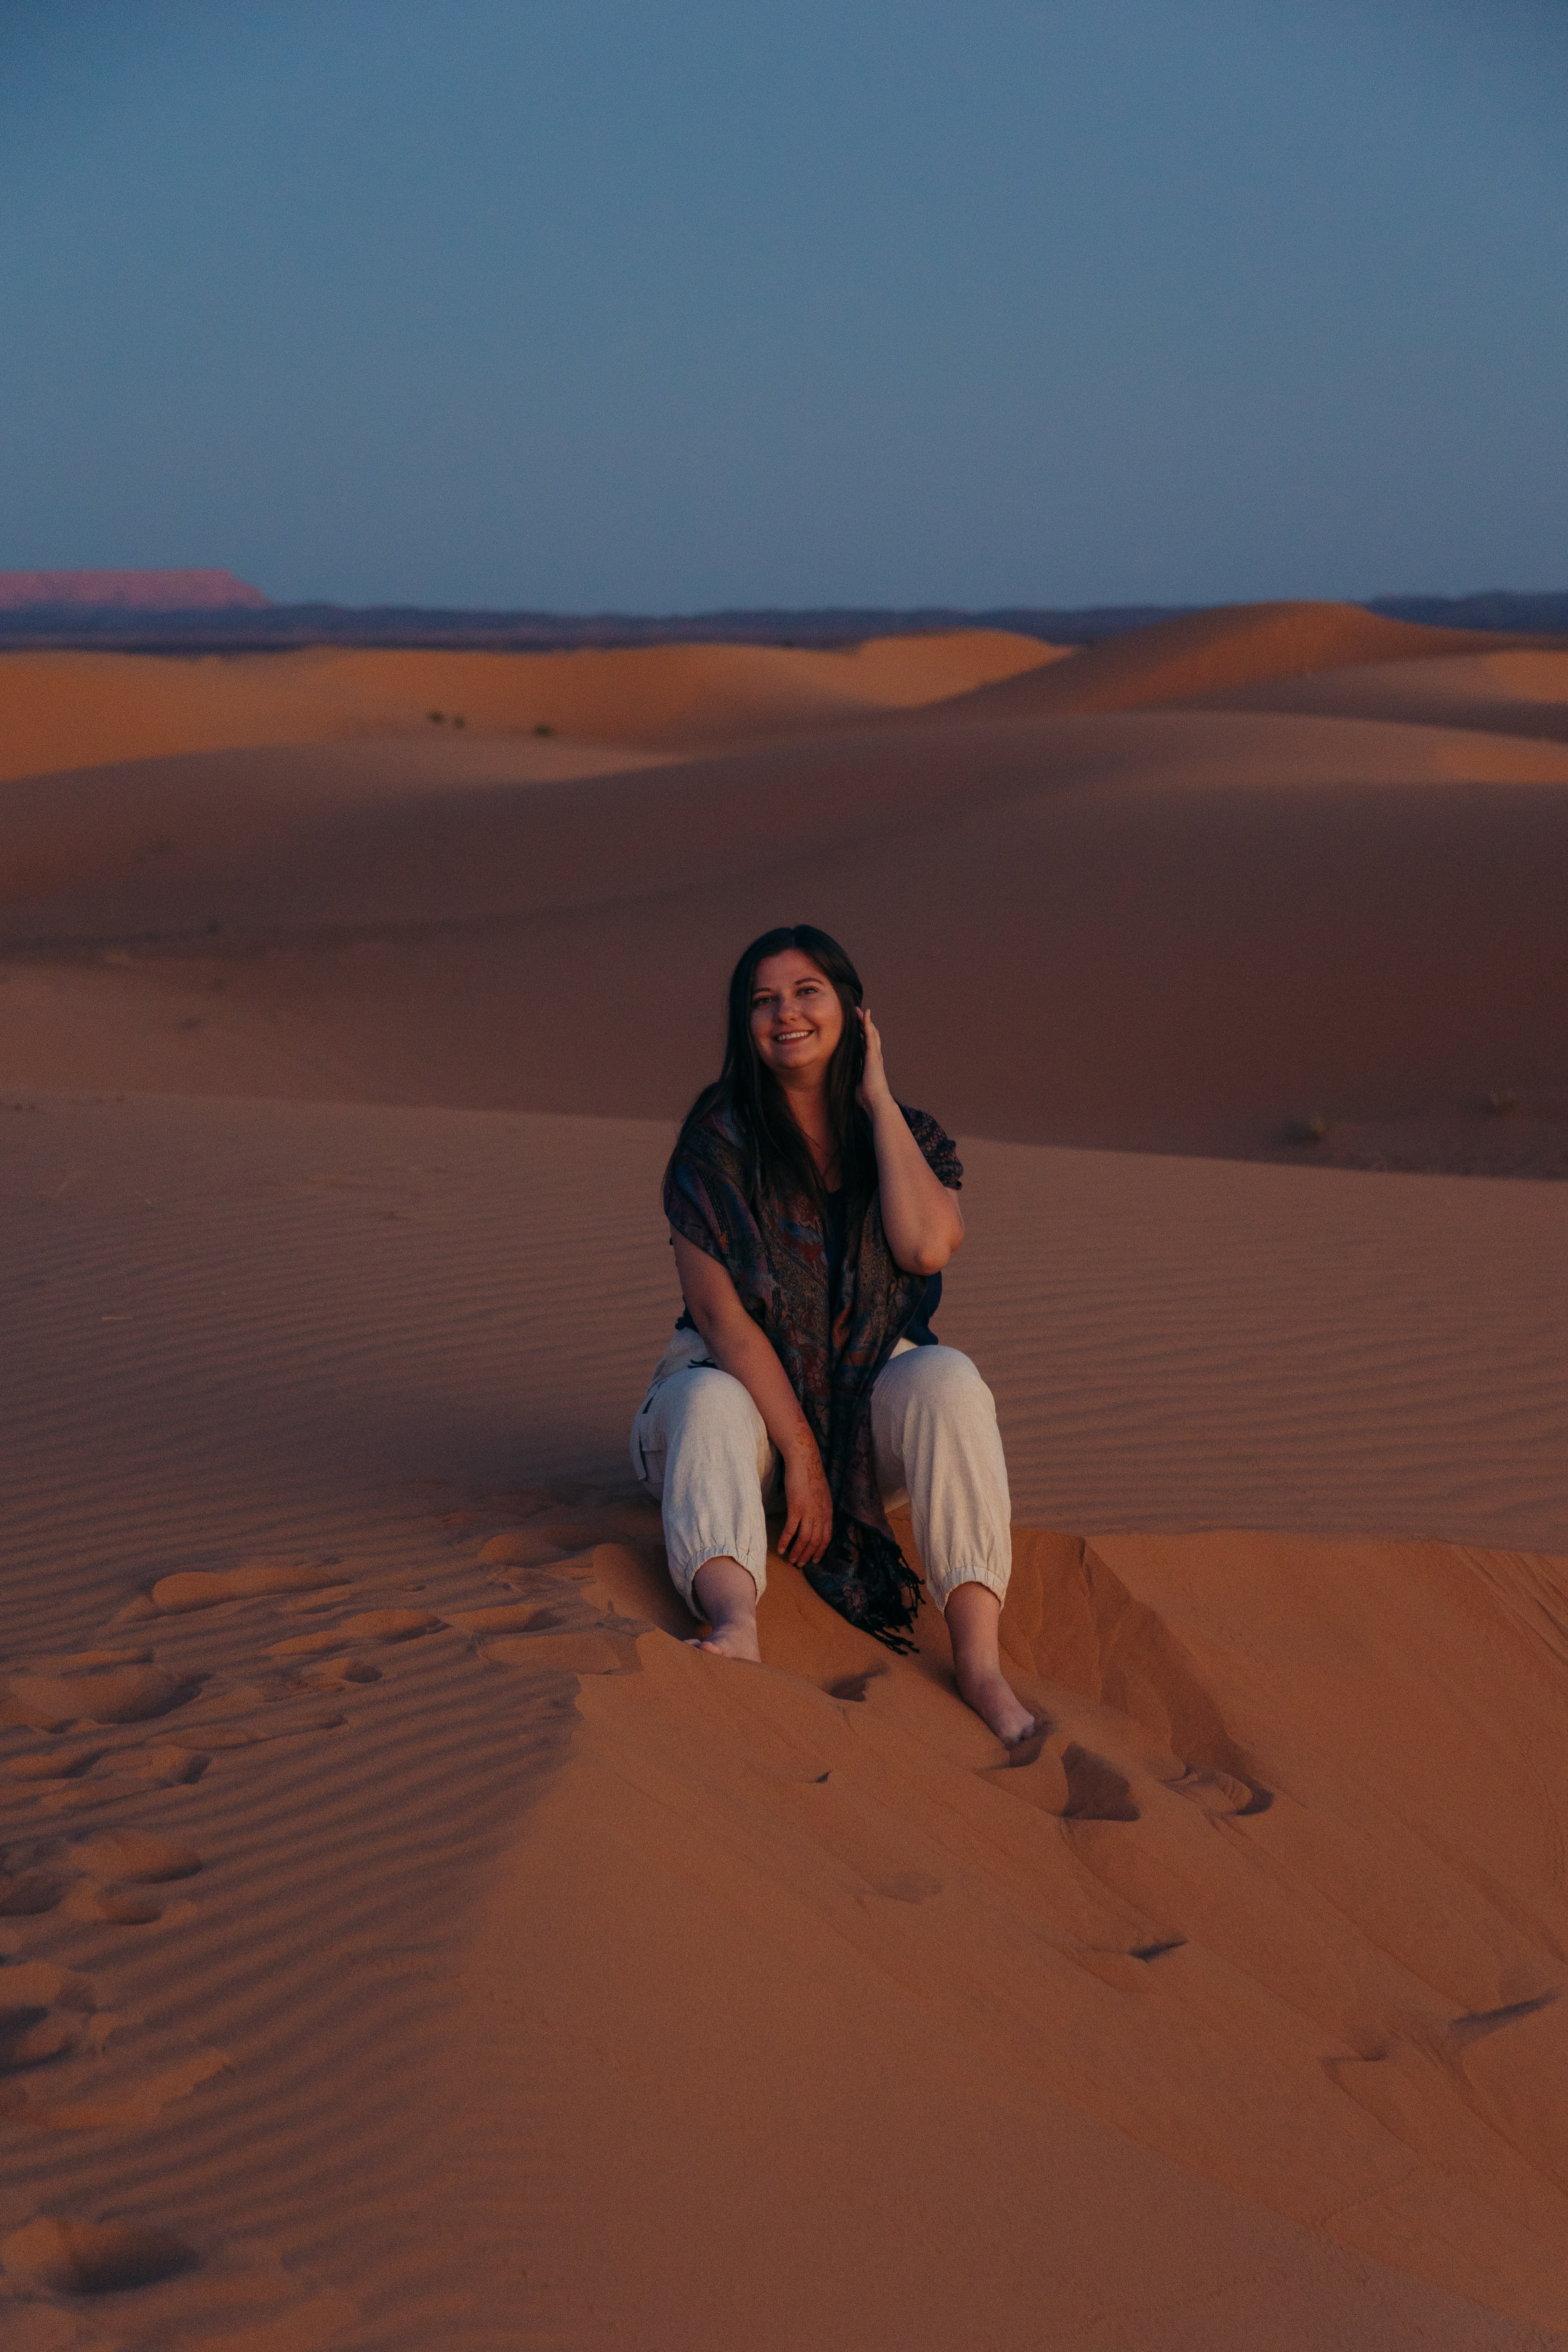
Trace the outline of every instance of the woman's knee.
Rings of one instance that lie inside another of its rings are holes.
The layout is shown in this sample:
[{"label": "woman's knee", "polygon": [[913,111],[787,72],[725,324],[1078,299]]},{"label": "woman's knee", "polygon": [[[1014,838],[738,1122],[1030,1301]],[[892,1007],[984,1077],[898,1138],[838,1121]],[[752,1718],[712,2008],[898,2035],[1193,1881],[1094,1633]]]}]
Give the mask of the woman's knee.
[{"label": "woman's knee", "polygon": [[895,1376],[889,1384],[908,1410],[940,1419],[972,1423],[975,1418],[994,1422],[994,1400],[973,1360],[960,1351],[940,1344],[919,1348],[891,1361],[883,1377]]},{"label": "woman's knee", "polygon": [[689,1469],[726,1460],[762,1467],[768,1458],[770,1443],[763,1419],[742,1382],[715,1367],[696,1367],[676,1375],[655,1401],[652,1413],[654,1444],[662,1448],[667,1474],[680,1456]]},{"label": "woman's knee", "polygon": [[684,1391],[679,1402],[680,1422],[684,1431],[721,1438],[739,1438],[754,1444],[758,1432],[766,1432],[760,1412],[744,1385],[733,1376],[715,1367],[696,1367],[679,1377]]}]

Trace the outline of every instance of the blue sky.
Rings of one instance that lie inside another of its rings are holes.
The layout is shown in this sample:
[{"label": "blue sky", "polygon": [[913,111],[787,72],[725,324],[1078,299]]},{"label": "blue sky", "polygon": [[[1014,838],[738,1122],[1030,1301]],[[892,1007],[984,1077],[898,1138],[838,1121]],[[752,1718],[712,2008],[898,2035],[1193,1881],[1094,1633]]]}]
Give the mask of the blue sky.
[{"label": "blue sky", "polygon": [[1568,5],[1539,0],[0,0],[0,567],[227,564],[277,598],[655,611],[764,604],[1089,604],[1568,585]]}]

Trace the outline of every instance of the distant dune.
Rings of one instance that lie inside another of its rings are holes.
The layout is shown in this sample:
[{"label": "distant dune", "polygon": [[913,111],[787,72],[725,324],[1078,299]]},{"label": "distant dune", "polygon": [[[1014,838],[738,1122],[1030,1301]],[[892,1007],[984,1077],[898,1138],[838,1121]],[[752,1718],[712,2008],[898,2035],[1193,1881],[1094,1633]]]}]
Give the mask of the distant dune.
[{"label": "distant dune", "polygon": [[1568,649],[1512,647],[1425,658],[1418,663],[1374,661],[1356,667],[1303,676],[1265,677],[1204,698],[1212,708],[1381,719],[1511,733],[1538,740],[1563,740],[1568,734]]},{"label": "distant dune", "polygon": [[433,740],[566,736],[658,750],[786,731],[930,702],[1038,667],[1057,655],[1033,639],[963,632],[946,636],[891,639],[833,652],[773,647],[692,646],[530,655],[327,648],[284,655],[149,658],[127,654],[0,653],[0,778],[196,751],[399,737]]},{"label": "distant dune", "polygon": [[[1180,617],[1069,655],[1024,634],[950,632],[828,650],[736,645],[520,654],[324,648],[261,657],[0,653],[0,1413],[7,1436],[0,1666],[0,2330],[28,2352],[881,2352],[1008,2345],[1080,2352],[1568,2352],[1568,650],[1293,603]],[[723,980],[753,930],[804,919],[839,933],[860,962],[898,1091],[959,1135],[968,1240],[948,1272],[939,1327],[993,1387],[1011,1466],[1016,1563],[1003,1645],[1043,1731],[1009,1756],[956,1700],[943,1625],[924,1607],[912,1655],[879,1651],[772,1560],[759,1669],[696,1654],[626,1451],[628,1419],[679,1305],[658,1182],[680,1110],[718,1063]]]},{"label": "distant dune", "polygon": [[952,713],[958,719],[1114,710],[1185,702],[1252,684],[1374,663],[1418,661],[1447,654],[1494,649],[1498,640],[1479,633],[1430,629],[1371,614],[1360,606],[1293,603],[1210,609],[1172,619],[1083,650],[1068,671],[1000,688],[982,689]]},{"label": "distant dune", "polygon": [[[1558,906],[1568,845],[1563,653],[1500,651],[1342,608],[1291,605],[1178,622],[1061,659],[1022,639],[893,640],[850,655],[737,647],[525,656],[335,652],[229,661],[14,655],[0,662],[16,777],[0,803],[0,939],[28,957],[0,1003],[0,1069],[40,1080],[588,1111],[608,1097],[637,1116],[672,1116],[702,1079],[707,1024],[627,1030],[616,1010],[658,968],[695,1004],[715,1001],[736,942],[803,908],[854,942],[877,1000],[906,1007],[908,1083],[973,1131],[1039,1142],[1462,1167],[1568,1165],[1568,1135],[1548,1107],[1568,1092],[1568,992]],[[1214,708],[1219,681],[1261,708]],[[352,940],[399,941],[369,961]]]}]

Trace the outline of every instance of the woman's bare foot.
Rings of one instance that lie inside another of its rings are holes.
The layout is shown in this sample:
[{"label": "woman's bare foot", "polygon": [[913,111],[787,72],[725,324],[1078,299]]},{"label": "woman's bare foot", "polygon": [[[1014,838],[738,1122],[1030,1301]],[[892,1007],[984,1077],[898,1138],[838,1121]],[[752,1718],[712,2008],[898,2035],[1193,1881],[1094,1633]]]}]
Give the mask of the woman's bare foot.
[{"label": "woman's bare foot", "polygon": [[710,1625],[707,1637],[694,1637],[690,1644],[712,1654],[752,1662],[761,1662],[756,1622],[757,1587],[750,1572],[732,1558],[720,1556],[709,1560],[698,1570],[693,1581],[693,1594]]},{"label": "woman's bare foot", "polygon": [[970,1581],[954,1589],[944,1607],[960,1695],[1007,1747],[1030,1737],[1038,1727],[1035,1717],[1012,1691],[1000,1668],[998,1633],[1001,1602],[988,1587]]}]

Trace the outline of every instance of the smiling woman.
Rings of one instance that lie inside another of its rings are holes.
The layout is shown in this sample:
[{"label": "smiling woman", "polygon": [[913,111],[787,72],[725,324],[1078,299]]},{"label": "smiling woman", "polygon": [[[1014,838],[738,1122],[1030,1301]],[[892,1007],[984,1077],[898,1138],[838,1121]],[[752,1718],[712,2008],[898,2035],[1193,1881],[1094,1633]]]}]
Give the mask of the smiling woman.
[{"label": "smiling woman", "polygon": [[698,1646],[721,1657],[758,1660],[757,1603],[765,1586],[766,1500],[784,1489],[778,1550],[845,1619],[900,1649],[920,1603],[920,1589],[891,1533],[884,1498],[905,1487],[931,1596],[945,1613],[960,1694],[1008,1744],[1037,1728],[1000,1672],[997,1627],[1011,1566],[1009,1493],[993,1401],[971,1360],[934,1339],[942,1270],[963,1239],[957,1152],[934,1118],[895,1101],[856,969],[836,940],[803,924],[766,932],[744,951],[731,980],[724,1069],[689,1112],[666,1173],[664,1196],[686,1307],[632,1428],[632,1459],[640,1483],[661,1504],[670,1571],[689,1607],[711,1628]]}]

